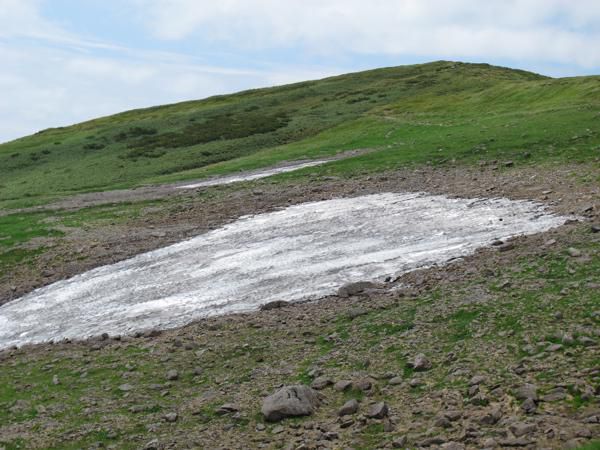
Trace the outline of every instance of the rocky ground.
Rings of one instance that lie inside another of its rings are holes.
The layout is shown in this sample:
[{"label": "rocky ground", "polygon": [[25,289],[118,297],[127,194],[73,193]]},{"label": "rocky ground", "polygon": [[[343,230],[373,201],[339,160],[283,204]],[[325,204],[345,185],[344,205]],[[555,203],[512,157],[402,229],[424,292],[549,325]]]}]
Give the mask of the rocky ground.
[{"label": "rocky ground", "polygon": [[[490,164],[481,167],[406,170],[352,179],[314,179],[301,184],[280,185],[265,181],[182,194],[161,204],[148,206],[138,217],[88,230],[74,229],[52,241],[49,250],[26,270],[20,269],[1,277],[0,294],[4,302],[45,283],[203,232],[246,214],[268,211],[299,202],[386,191],[424,191],[469,197],[492,196],[540,200],[559,213],[576,213],[582,217],[546,234],[513,239],[506,245],[488,248],[446,266],[412,272],[383,286],[354,286],[317,302],[273,305],[273,309],[248,314],[211,318],[180,329],[133,336],[102,336],[86,342],[62,342],[0,352],[0,448],[196,448],[219,449],[274,448],[309,449],[442,448],[577,448],[600,438],[600,234],[597,229],[600,200],[598,173],[588,167],[516,168]],[[281,419],[291,408],[310,415]],[[264,400],[283,387],[292,387],[269,400]]]}]

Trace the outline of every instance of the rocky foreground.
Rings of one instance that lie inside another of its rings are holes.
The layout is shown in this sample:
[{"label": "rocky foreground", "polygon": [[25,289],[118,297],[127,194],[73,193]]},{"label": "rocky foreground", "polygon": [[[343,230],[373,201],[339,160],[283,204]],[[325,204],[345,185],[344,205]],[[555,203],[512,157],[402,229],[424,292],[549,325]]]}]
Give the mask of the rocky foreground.
[{"label": "rocky foreground", "polygon": [[[283,299],[255,313],[211,318],[180,329],[162,332],[152,331],[134,336],[102,336],[86,342],[67,342],[0,351],[0,448],[229,449],[338,449],[415,448],[473,449],[490,448],[598,448],[600,433],[600,239],[596,190],[570,192],[569,186],[537,184],[538,196],[553,199],[555,211],[580,214],[580,221],[572,221],[548,233],[502,242],[448,265],[410,273],[382,285],[365,283],[343,287],[338,294],[317,302],[289,304]],[[497,191],[505,189],[496,177]],[[484,174],[480,189],[487,189]]]}]

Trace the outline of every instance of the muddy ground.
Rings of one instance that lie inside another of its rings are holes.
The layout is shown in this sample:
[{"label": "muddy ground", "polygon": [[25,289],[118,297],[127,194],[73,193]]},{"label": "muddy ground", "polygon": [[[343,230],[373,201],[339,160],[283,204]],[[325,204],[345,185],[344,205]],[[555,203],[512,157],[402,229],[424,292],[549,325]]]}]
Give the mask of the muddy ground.
[{"label": "muddy ground", "polygon": [[[558,213],[580,215],[582,219],[541,235],[516,238],[505,252],[491,247],[447,266],[408,273],[383,289],[252,313],[207,319],[180,329],[131,337],[106,337],[84,342],[37,346],[0,352],[0,381],[15,392],[15,399],[3,404],[5,423],[0,423],[0,447],[18,444],[25,448],[195,448],[218,449],[274,448],[307,449],[443,448],[575,448],[600,437],[600,367],[598,344],[600,337],[600,234],[591,230],[599,222],[600,190],[597,170],[581,166],[544,169],[487,166],[475,168],[409,169],[347,180],[315,178],[296,185],[272,184],[266,179],[246,188],[231,186],[178,194],[162,207],[149,209],[134,221],[87,230],[75,230],[53,241],[54,246],[30,267],[4,275],[0,283],[0,297],[4,302],[52,281],[172,243],[222,225],[244,215],[265,212],[301,202],[380,192],[419,191],[465,197],[503,197],[541,201]],[[323,397],[313,416],[268,424],[260,413],[262,399],[280,386],[298,383],[314,385]],[[358,399],[359,411],[346,416],[338,416],[343,403]],[[385,402],[389,411],[377,418],[368,413],[376,402]],[[409,366],[419,353],[431,363],[419,371]]]}]

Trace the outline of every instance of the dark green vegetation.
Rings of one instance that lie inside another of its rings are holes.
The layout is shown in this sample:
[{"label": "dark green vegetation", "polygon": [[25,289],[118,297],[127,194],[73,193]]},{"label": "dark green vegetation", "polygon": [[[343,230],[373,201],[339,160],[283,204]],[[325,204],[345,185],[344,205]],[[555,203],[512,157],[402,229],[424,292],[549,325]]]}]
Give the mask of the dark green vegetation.
[{"label": "dark green vegetation", "polygon": [[[487,377],[481,389],[491,400],[513,405],[502,410],[506,416],[517,414],[519,405],[511,390],[525,381],[538,384],[541,398],[558,384],[568,386],[565,399],[540,401],[537,417],[574,416],[593,410],[593,398],[583,396],[580,383],[595,384],[592,369],[600,363],[596,349],[585,343],[600,323],[600,316],[591,314],[600,307],[600,292],[587,286],[600,272],[600,241],[591,239],[587,227],[579,226],[556,238],[560,241],[545,251],[535,241],[518,256],[465,262],[461,269],[472,273],[460,282],[436,282],[424,291],[367,299],[359,305],[347,306],[348,299],[335,306],[323,305],[316,319],[307,321],[305,306],[290,307],[286,312],[258,314],[243,320],[221,318],[154,339],[134,338],[122,341],[103,341],[106,347],[74,344],[20,352],[0,364],[0,424],[15,424],[25,428],[18,439],[0,439],[5,448],[84,448],[99,442],[119,448],[139,448],[154,437],[183,446],[196,441],[199,448],[209,448],[211,439],[224,439],[221,445],[243,441],[251,448],[264,439],[275,448],[283,448],[290,436],[271,433],[278,425],[266,424],[259,413],[261,397],[280,383],[311,383],[315,367],[335,380],[351,379],[368,374],[397,374],[406,381],[401,385],[391,386],[387,377],[372,380],[373,388],[365,393],[355,387],[344,393],[323,390],[328,400],[313,417],[285,421],[284,428],[291,430],[308,422],[331,422],[336,410],[349,398],[358,398],[364,406],[372,399],[387,401],[393,413],[407,423],[414,419],[418,425],[410,430],[408,447],[412,448],[431,426],[440,390],[452,391],[464,398],[466,415],[486,410],[486,405],[469,405],[468,380],[474,373]],[[385,432],[382,421],[368,422],[355,438],[355,448],[380,448],[404,433],[404,427]],[[434,363],[431,371],[415,372],[405,364],[417,352],[424,352]],[[557,351],[545,350],[563,333],[571,333],[573,340]],[[242,410],[238,416],[217,413],[219,406],[233,401]],[[477,425],[482,438],[502,436],[491,424]],[[567,255],[567,247],[581,248],[585,257],[577,259]],[[180,415],[176,424],[168,423],[162,416],[175,410]],[[179,371],[179,379],[167,383],[165,375],[171,368]],[[535,439],[544,439],[545,426],[539,426]],[[564,422],[564,431],[585,425]],[[433,406],[411,414],[427,401]],[[420,384],[410,388],[408,381],[415,377]],[[527,368],[524,373],[514,372],[519,364]],[[438,434],[453,433],[436,428]],[[573,376],[573,369],[584,375]],[[585,449],[596,449],[594,442]]]},{"label": "dark green vegetation", "polygon": [[531,73],[479,64],[437,62],[429,64],[374,70],[314,81],[128,112],[64,128],[48,129],[31,136],[0,145],[0,208],[40,204],[75,193],[129,187],[151,182],[173,181],[266,166],[284,160],[319,157],[350,149],[370,147],[379,151],[310,171],[351,175],[358,170],[376,170],[414,163],[445,164],[454,161],[470,163],[483,159],[512,159],[517,165],[545,161],[589,161],[600,154],[600,137],[598,130],[600,99],[600,77],[550,79]]}]

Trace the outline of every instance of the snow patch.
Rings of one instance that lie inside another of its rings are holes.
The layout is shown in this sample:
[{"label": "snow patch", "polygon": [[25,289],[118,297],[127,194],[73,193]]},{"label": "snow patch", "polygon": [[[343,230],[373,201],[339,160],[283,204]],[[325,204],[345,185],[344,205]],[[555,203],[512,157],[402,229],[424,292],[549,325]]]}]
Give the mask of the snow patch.
[{"label": "snow patch", "polygon": [[540,205],[531,202],[502,199],[455,199],[418,193],[384,193],[300,204],[279,211],[245,218],[195,238],[90,271],[39,289],[0,308],[0,348],[67,338],[82,338],[105,333],[119,335],[152,328],[163,329],[181,326],[203,317],[220,314],[256,310],[260,305],[276,300],[296,301],[317,298],[332,294],[341,286],[349,282],[381,279],[467,255],[497,239],[546,231],[563,223],[565,218],[547,213]]}]

